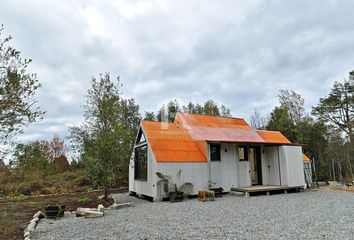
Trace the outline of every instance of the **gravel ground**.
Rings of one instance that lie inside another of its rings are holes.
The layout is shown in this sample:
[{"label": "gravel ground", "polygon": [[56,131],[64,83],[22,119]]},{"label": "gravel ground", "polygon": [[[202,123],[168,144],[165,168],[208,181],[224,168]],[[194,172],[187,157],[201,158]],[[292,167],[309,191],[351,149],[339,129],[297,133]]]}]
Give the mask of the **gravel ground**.
[{"label": "gravel ground", "polygon": [[229,194],[213,202],[202,203],[195,199],[188,200],[178,203],[163,202],[159,203],[153,203],[122,194],[116,195],[120,202],[134,201],[137,206],[118,210],[106,211],[106,215],[102,218],[90,219],[76,218],[74,214],[68,214],[63,218],[57,221],[45,219],[41,220],[31,238],[35,240],[66,239],[354,239],[354,226],[353,222],[354,216],[354,194],[346,192],[325,190],[266,196],[258,196],[246,198]]}]

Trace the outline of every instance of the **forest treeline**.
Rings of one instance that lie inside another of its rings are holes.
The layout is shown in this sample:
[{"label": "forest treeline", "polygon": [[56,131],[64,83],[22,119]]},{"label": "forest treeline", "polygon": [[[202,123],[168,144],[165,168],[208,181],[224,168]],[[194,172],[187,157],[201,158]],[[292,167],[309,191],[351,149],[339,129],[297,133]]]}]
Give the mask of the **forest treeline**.
[{"label": "forest treeline", "polygon": [[[22,132],[24,127],[45,117],[45,111],[38,108],[35,94],[41,86],[36,74],[26,72],[31,60],[20,58],[20,52],[10,46],[11,36],[1,39],[2,27],[0,27],[0,148],[1,152],[0,165],[0,195],[23,194],[42,194],[81,191],[97,188],[104,188],[106,196],[109,188],[127,185],[129,163],[139,123],[143,119],[153,121],[173,121],[176,112],[182,112],[231,117],[230,109],[224,105],[219,105],[215,100],[210,99],[202,103],[192,102],[182,105],[176,100],[172,99],[155,111],[142,112],[134,98],[124,98],[120,78],[115,78],[106,73],[92,77],[90,88],[85,92],[84,115],[84,122],[69,129],[70,135],[62,139],[56,135],[49,141],[42,139],[25,143],[14,143],[14,137]],[[348,77],[341,82],[335,82],[309,113],[305,110],[303,97],[294,91],[285,89],[279,91],[277,105],[271,112],[262,114],[256,110],[249,116],[249,122],[254,128],[280,131],[293,142],[304,144],[303,150],[310,158],[315,160],[317,174],[320,180],[340,180],[353,181],[354,147],[353,127],[354,123],[354,73],[350,72]],[[8,162],[4,161],[5,156],[9,157]]]},{"label": "forest treeline", "polygon": [[[354,156],[354,140],[353,136],[354,118],[354,72],[350,72],[348,77],[341,82],[335,82],[328,95],[319,99],[318,105],[313,107],[311,112],[306,112],[304,107],[305,101],[301,95],[292,90],[280,90],[278,96],[278,105],[269,113],[261,114],[256,108],[250,115],[248,121],[253,128],[258,129],[278,131],[282,132],[291,142],[303,144],[303,151],[314,162],[319,180],[329,180],[350,181],[354,180],[353,172]],[[222,105],[220,109],[215,101],[211,100],[206,101],[204,105],[189,103],[185,106],[180,106],[177,100],[171,100],[160,108],[156,113],[150,112],[145,113],[145,120],[162,121],[172,121],[175,113],[180,111],[184,112],[231,117],[230,109]]]}]

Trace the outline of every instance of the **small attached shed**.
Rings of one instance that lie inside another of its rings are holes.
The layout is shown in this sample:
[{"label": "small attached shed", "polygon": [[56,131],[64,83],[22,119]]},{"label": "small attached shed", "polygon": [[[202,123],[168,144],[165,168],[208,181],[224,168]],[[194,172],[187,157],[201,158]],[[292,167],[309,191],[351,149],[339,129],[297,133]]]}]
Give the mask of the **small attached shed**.
[{"label": "small attached shed", "polygon": [[[215,187],[222,187],[226,192],[239,187],[266,186],[295,187],[305,188],[302,149],[301,145],[291,143],[288,139],[279,132],[273,131],[261,131],[251,128],[242,118],[230,118],[182,113],[177,113],[173,123],[146,121],[142,120],[130,162],[129,173],[129,191],[136,194],[149,196],[157,200],[167,196],[158,182],[156,171],[171,176],[177,184],[191,183],[193,187],[191,194],[197,194],[199,190],[204,190],[209,188],[211,184]],[[179,171],[183,172],[179,179],[176,175]]]},{"label": "small attached shed", "polygon": [[305,178],[305,182],[308,188],[311,188],[313,185],[312,176],[312,172],[311,161],[309,157],[304,154],[303,155],[304,172]]}]

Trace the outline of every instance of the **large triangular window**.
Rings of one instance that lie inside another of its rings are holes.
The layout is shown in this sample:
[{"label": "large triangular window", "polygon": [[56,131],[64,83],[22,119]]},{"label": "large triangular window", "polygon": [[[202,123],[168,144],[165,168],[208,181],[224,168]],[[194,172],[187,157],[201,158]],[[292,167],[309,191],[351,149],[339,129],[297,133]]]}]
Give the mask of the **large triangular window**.
[{"label": "large triangular window", "polygon": [[146,139],[144,134],[142,130],[140,128],[139,133],[136,141],[136,145],[146,142]]}]

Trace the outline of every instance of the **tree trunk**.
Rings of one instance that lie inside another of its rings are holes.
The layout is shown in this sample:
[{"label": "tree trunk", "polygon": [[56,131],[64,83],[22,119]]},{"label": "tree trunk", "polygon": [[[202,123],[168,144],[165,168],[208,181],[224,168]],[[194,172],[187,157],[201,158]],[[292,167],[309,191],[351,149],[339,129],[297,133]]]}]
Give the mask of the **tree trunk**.
[{"label": "tree trunk", "polygon": [[343,181],[342,170],[341,164],[339,160],[340,159],[337,159],[338,165],[338,176],[340,181]]},{"label": "tree trunk", "polygon": [[351,181],[353,181],[353,177],[352,166],[350,160],[350,158],[346,159],[348,160],[349,174],[350,174]]},{"label": "tree trunk", "polygon": [[348,130],[349,140],[351,144],[354,144],[354,135],[352,127],[352,123],[349,121],[347,124]]},{"label": "tree trunk", "polygon": [[333,181],[336,181],[335,176],[335,170],[334,159],[332,156],[332,171],[333,177]]}]

